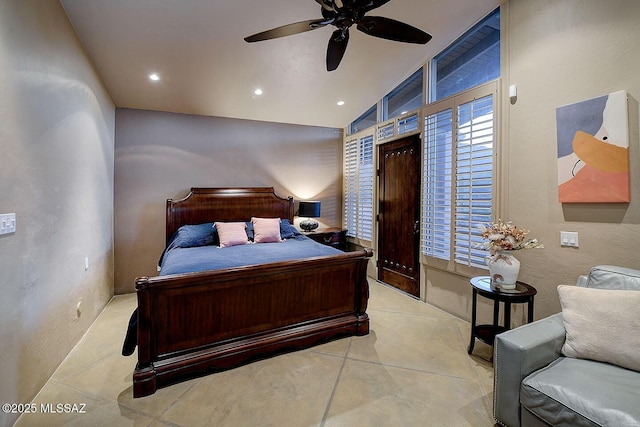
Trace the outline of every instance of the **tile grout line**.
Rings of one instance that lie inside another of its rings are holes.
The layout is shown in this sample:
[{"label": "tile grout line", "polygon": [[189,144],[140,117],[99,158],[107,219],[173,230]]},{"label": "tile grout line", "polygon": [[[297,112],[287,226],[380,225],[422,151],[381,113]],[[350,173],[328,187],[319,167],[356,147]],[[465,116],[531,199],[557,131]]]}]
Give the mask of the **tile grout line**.
[{"label": "tile grout line", "polygon": [[[477,358],[484,362],[490,363],[492,365],[491,369],[493,370],[493,363],[488,361],[481,356],[473,355],[469,355],[469,361],[472,369],[476,377],[476,380],[479,386],[483,393],[483,397],[488,404],[488,408],[492,408],[492,400],[487,397],[493,392],[493,386],[490,390],[485,386],[485,382],[479,370],[479,362],[474,360],[474,358]],[[464,343],[465,337],[462,330],[458,327],[458,333]],[[468,350],[465,347],[464,351]],[[493,415],[490,410],[490,415]]]},{"label": "tile grout line", "polygon": [[165,422],[165,421],[154,415],[140,409],[131,407],[121,403],[118,399],[113,399],[102,394],[89,391],[68,383],[59,381],[54,381],[60,386],[62,386],[74,391],[84,396],[102,403],[109,404],[116,404],[120,408],[124,408],[136,414],[150,418],[151,420],[155,420]]},{"label": "tile grout line", "polygon": [[323,414],[320,425],[319,427],[324,427],[329,411],[334,399],[336,392],[338,386],[341,378],[344,367],[348,358],[348,355],[353,341],[350,339],[346,350],[342,359],[343,359],[336,378],[333,389],[328,400],[327,405]]},{"label": "tile grout line", "polygon": [[[114,296],[104,308],[75,347],[67,356],[52,375],[48,382],[51,382],[67,388],[96,401],[106,403],[113,403],[120,407],[157,421],[177,426],[176,424],[164,419],[164,415],[176,404],[181,397],[195,386],[195,383],[188,388],[181,394],[159,414],[156,414],[123,402],[116,398],[114,399],[99,393],[92,392],[78,387],[71,382],[69,382],[69,378],[76,375],[81,374],[96,366],[104,360],[113,355],[120,355],[121,351],[118,349],[111,351],[81,368],[76,372],[65,376],[55,377],[56,372],[58,371],[77,348],[84,344],[85,337],[90,333],[95,323],[97,323],[100,317],[109,310],[109,306],[117,296]],[[137,357],[137,351],[132,355],[127,357]],[[44,388],[35,396],[34,402]]]},{"label": "tile grout line", "polygon": [[395,364],[380,362],[372,361],[363,359],[353,358],[347,357],[347,359],[353,361],[361,363],[392,368],[400,370],[404,370],[413,372],[420,373],[461,380],[474,381],[478,381],[478,378],[472,378],[450,374],[443,373],[439,372],[426,370],[404,366]]}]

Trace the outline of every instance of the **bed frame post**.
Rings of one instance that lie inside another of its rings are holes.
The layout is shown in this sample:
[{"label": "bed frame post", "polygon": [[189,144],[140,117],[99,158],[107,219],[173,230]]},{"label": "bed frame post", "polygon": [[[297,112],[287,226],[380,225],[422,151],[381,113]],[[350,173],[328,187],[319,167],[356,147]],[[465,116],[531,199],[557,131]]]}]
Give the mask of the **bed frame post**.
[{"label": "bed frame post", "polygon": [[359,264],[357,276],[362,278],[359,286],[357,286],[356,305],[358,309],[356,314],[357,318],[357,325],[356,336],[362,336],[366,335],[370,332],[369,321],[369,317],[366,311],[368,307],[369,289],[369,285],[367,277],[367,272],[368,258],[373,257],[373,250],[366,248],[365,251],[365,259]]},{"label": "bed frame post", "polygon": [[[148,277],[141,277],[137,279],[135,284],[138,301],[138,360],[133,377],[133,397],[139,397],[146,396],[155,393],[157,388],[155,367],[152,361],[151,330],[150,331],[151,301]],[[144,342],[147,345],[139,345]]]}]

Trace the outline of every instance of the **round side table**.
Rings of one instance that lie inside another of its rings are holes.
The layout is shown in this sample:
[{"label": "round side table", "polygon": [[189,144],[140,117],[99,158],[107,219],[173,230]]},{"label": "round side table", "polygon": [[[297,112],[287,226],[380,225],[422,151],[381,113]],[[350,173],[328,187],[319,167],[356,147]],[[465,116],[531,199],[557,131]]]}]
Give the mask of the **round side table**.
[{"label": "round side table", "polygon": [[[496,335],[510,329],[511,313],[511,304],[518,303],[528,303],[528,323],[533,322],[534,297],[538,291],[533,287],[517,280],[515,289],[501,289],[499,285],[494,285],[491,280],[490,276],[479,276],[469,279],[473,290],[472,307],[471,338],[468,350],[468,354],[472,353],[476,338],[488,344],[493,346]],[[484,324],[480,325],[476,325],[477,307],[477,294],[494,301],[493,314],[493,324],[489,325]],[[504,325],[499,325],[499,303],[504,302]]]}]

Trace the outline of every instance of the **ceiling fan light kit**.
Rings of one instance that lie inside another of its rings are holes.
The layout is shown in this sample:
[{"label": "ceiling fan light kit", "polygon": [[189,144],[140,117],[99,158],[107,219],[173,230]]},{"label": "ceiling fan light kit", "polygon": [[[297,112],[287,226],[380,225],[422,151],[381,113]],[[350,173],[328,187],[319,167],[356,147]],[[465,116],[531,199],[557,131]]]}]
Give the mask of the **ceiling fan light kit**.
[{"label": "ceiling fan light kit", "polygon": [[358,30],[370,36],[406,43],[425,44],[433,37],[429,34],[408,24],[388,18],[376,16],[365,16],[366,13],[389,2],[391,0],[315,0],[321,7],[322,19],[307,20],[278,27],[246,37],[244,40],[248,42],[255,42],[283,37],[313,30],[330,25],[337,27],[329,40],[326,59],[327,71],[333,71],[338,67],[345,53],[349,39],[349,28],[355,24]]}]

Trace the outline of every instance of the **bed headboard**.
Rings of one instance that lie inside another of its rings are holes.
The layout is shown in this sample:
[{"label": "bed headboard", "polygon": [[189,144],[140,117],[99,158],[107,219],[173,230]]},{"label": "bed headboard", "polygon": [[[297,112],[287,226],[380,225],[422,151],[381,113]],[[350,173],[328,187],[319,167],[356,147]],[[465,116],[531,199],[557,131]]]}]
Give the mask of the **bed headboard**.
[{"label": "bed headboard", "polygon": [[166,203],[166,239],[167,243],[180,226],[188,224],[198,224],[217,221],[250,221],[251,217],[271,217],[288,218],[293,224],[294,202],[292,197],[282,198],[275,194],[273,187],[235,188],[202,188],[192,187],[189,194],[185,198],[178,200],[168,199]]}]

